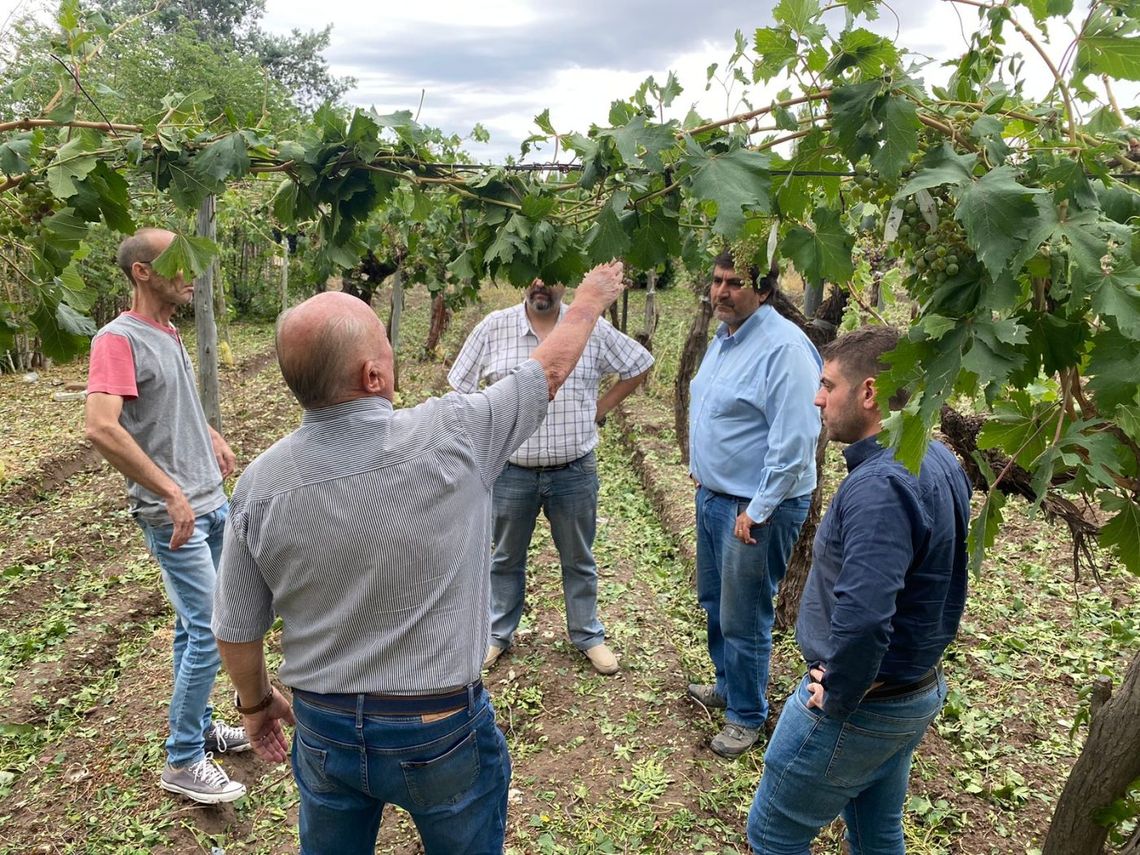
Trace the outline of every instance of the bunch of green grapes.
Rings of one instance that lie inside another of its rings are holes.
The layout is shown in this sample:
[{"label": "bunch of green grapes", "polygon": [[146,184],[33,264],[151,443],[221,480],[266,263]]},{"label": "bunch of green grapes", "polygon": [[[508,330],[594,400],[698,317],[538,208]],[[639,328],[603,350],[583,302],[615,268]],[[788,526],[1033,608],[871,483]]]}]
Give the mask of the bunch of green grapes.
[{"label": "bunch of green grapes", "polygon": [[976,263],[973,251],[969,248],[964,231],[959,223],[950,216],[950,206],[946,197],[934,196],[938,223],[932,228],[922,214],[918,204],[912,197],[903,204],[903,217],[898,228],[897,242],[900,253],[919,277],[935,287],[955,277]]},{"label": "bunch of green grapes", "polygon": [[760,269],[762,277],[768,270],[767,249],[768,235],[766,229],[762,234],[758,233],[746,234],[729,245],[738,272],[754,265]]},{"label": "bunch of green grapes", "polygon": [[41,221],[54,212],[54,198],[45,183],[28,180],[0,195],[0,236],[8,236],[18,239],[22,239],[38,226]]}]

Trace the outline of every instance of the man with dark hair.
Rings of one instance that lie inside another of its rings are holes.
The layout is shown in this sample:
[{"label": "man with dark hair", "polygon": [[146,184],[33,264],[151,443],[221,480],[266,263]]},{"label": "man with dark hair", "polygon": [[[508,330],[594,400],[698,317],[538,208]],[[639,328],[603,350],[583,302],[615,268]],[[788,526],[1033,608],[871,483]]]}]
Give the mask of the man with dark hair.
[{"label": "man with dark hair", "polygon": [[[603,424],[609,411],[637,388],[654,362],[648,350],[600,318],[585,350],[561,393],[550,402],[547,416],[541,427],[511,456],[495,484],[493,495],[493,553],[491,569],[492,624],[484,666],[489,669],[512,644],[524,609],[527,556],[539,510],[546,514],[561,564],[567,630],[571,641],[599,673],[609,675],[620,670],[617,658],[605,641],[605,629],[597,614],[597,566],[593,555],[599,482],[594,448],[598,442],[597,426]],[[534,279],[522,303],[490,314],[472,330],[447,377],[458,392],[474,393],[482,383],[491,384],[515,370],[555,328],[568,309],[562,300],[566,288]],[[605,374],[617,374],[617,381],[599,398],[599,382]]]},{"label": "man with dark hair", "polygon": [[126,477],[132,515],[143,530],[147,545],[161,567],[163,582],[176,615],[174,629],[174,687],[169,709],[169,737],[166,742],[167,762],[159,786],[203,803],[229,802],[245,794],[245,786],[231,780],[213,760],[213,754],[244,751],[250,747],[243,730],[213,719],[209,698],[221,662],[210,627],[216,572],[228,510],[222,479],[231,473],[236,459],[226,442],[207,422],[198,397],[192,365],[171,319],[177,308],[192,301],[194,285],[180,274],[171,280],[156,273],[151,264],[170,244],[176,235],[161,229],[144,229],[122,242],[116,259],[133,286],[132,308],[104,326],[92,342],[86,411],[86,435],[107,460]]},{"label": "man with dark hair", "polygon": [[822,361],[806,334],[768,305],[778,272],[774,264],[763,279],[755,266],[739,271],[728,250],[715,260],[710,295],[716,317],[722,322],[691,385],[690,426],[690,472],[696,484],[697,596],[707,615],[708,647],[716,677],[715,685],[689,684],[689,694],[707,707],[726,708],[726,725],[710,744],[713,751],[726,758],[737,758],[756,743],[768,713],[767,690],[774,610],[773,599],[806,516],[816,481],[815,451],[820,429],[819,414],[812,401]]},{"label": "man with dark hair", "polygon": [[880,444],[881,412],[875,383],[886,353],[897,345],[898,334],[881,327],[859,330],[839,338],[825,349],[821,383],[816,400],[830,439],[849,444],[844,450],[848,471],[816,533],[811,569],[801,601],[796,637],[809,671],[784,707],[765,756],[763,775],[748,818],[748,839],[757,855],[806,855],[817,832],[842,813],[852,853],[904,853],[902,814],[913,752],[945,700],[947,687],[939,663],[944,650],[956,635],[966,598],[970,483],[955,456],[939,443],[929,442],[917,477],[895,460],[894,453]]},{"label": "man with dark hair", "polygon": [[[406,808],[418,827],[427,855],[502,852],[511,761],[480,678],[489,632],[491,490],[509,455],[537,429],[589,340],[599,316],[621,290],[621,264],[591,270],[559,323],[518,369],[478,394],[451,394],[404,410],[392,410],[394,364],[383,325],[366,303],[343,293],[323,292],[285,313],[278,324],[277,347],[283,377],[305,408],[301,426],[250,464],[235,489],[215,602],[214,627],[224,662],[238,693],[238,708],[258,756],[275,763],[288,756],[281,722],[296,724],[291,760],[300,792],[300,840],[305,855],[338,855],[372,852],[386,803]],[[293,689],[292,705],[269,683],[263,639],[278,615],[283,621],[281,679]]]}]

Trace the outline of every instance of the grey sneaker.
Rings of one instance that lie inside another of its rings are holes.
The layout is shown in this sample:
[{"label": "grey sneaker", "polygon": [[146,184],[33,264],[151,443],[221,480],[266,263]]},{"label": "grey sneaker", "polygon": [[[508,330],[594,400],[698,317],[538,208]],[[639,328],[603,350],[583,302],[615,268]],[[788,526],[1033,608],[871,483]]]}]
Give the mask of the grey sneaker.
[{"label": "grey sneaker", "polygon": [[181,794],[199,803],[210,804],[230,802],[240,798],[247,793],[244,784],[230,780],[226,773],[213,761],[212,755],[208,754],[201,761],[179,768],[167,764],[160,778],[160,786],[165,790]]},{"label": "grey sneaker", "polygon": [[214,719],[211,729],[204,736],[206,754],[234,754],[249,751],[252,747],[243,727],[230,726],[218,719]]},{"label": "grey sneaker", "polygon": [[707,708],[723,709],[727,709],[727,702],[725,696],[717,692],[715,685],[690,683],[688,686],[688,695],[700,703]]},{"label": "grey sneaker", "polygon": [[722,757],[733,759],[738,758],[756,744],[759,738],[760,728],[749,728],[729,722],[720,733],[711,740],[711,747],[714,752]]}]

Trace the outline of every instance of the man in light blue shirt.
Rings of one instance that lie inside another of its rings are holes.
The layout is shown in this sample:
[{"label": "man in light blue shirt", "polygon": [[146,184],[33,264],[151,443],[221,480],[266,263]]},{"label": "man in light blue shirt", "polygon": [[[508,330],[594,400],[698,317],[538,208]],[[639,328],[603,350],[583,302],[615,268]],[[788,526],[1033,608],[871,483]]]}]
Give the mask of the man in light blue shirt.
[{"label": "man in light blue shirt", "polygon": [[814,401],[823,362],[805,333],[767,304],[776,283],[777,267],[761,279],[755,266],[737,271],[731,252],[726,250],[716,257],[710,296],[720,326],[691,385],[690,426],[690,473],[698,485],[696,496],[698,600],[707,613],[708,645],[717,678],[714,685],[690,684],[688,693],[707,707],[726,708],[726,725],[710,744],[714,752],[726,758],[737,758],[755,744],[768,714],[766,695],[774,614],[773,599],[806,516],[816,482],[815,449],[820,430],[820,417]]}]

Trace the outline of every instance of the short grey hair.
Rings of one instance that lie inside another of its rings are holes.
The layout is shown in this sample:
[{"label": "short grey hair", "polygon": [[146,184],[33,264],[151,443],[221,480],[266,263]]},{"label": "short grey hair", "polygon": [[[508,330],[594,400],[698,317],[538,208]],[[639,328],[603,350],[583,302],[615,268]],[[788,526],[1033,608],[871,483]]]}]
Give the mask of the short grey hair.
[{"label": "short grey hair", "polygon": [[155,251],[154,238],[165,230],[149,227],[140,229],[122,241],[118,248],[115,261],[131,283],[135,285],[132,273],[133,264],[137,262],[150,264],[160,253]]}]

